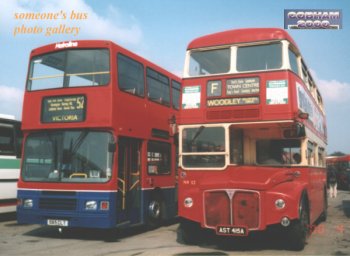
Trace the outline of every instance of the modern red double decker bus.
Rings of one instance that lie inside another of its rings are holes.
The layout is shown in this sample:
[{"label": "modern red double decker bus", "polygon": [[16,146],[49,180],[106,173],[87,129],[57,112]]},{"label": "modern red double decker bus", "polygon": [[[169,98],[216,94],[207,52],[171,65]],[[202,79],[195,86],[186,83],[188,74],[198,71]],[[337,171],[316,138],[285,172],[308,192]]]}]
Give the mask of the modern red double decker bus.
[{"label": "modern red double decker bus", "polygon": [[250,232],[263,231],[272,226],[282,227],[290,246],[295,249],[302,249],[311,227],[318,218],[326,216],[327,204],[326,170],[325,166],[326,124],[321,95],[294,41],[284,30],[275,28],[251,28],[226,31],[197,38],[188,45],[185,61],[182,95],[182,103],[179,120],[179,198],[180,234],[185,243],[194,243],[200,237],[203,228],[214,230],[217,235],[230,236],[247,236]]},{"label": "modern red double decker bus", "polygon": [[111,228],[141,224],[159,225],[162,221],[177,216],[176,149],[174,124],[178,114],[181,82],[178,77],[141,57],[109,41],[74,41],[52,44],[35,49],[31,53],[23,107],[22,128],[24,135],[24,148],[20,179],[18,183],[18,201],[17,214],[19,223],[33,223],[61,227]]}]

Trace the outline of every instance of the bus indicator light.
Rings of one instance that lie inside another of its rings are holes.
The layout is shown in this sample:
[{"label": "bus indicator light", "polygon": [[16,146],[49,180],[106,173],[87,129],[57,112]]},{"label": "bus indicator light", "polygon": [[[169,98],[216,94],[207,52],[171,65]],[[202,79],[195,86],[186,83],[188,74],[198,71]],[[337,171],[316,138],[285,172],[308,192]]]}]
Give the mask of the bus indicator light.
[{"label": "bus indicator light", "polygon": [[101,201],[100,205],[100,209],[103,210],[109,210],[109,202],[107,201]]},{"label": "bus indicator light", "polygon": [[283,217],[281,220],[281,225],[284,227],[288,227],[290,225],[290,221],[288,217]]}]

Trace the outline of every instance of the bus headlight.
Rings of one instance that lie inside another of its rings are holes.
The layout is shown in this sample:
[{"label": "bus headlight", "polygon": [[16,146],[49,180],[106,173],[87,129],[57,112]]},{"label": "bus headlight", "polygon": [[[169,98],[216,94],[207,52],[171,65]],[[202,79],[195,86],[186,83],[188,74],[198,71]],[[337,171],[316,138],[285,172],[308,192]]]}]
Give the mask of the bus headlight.
[{"label": "bus headlight", "polygon": [[275,201],[275,205],[277,209],[283,209],[284,208],[286,204],[284,200],[282,199],[278,199]]},{"label": "bus headlight", "polygon": [[32,208],[33,206],[33,200],[31,199],[24,199],[23,202],[23,207],[26,208]]},{"label": "bus headlight", "polygon": [[85,210],[97,210],[97,202],[95,201],[86,201],[85,206]]},{"label": "bus headlight", "polygon": [[191,208],[193,205],[193,199],[190,197],[186,197],[188,198],[185,198],[184,202],[184,206],[187,208]]}]

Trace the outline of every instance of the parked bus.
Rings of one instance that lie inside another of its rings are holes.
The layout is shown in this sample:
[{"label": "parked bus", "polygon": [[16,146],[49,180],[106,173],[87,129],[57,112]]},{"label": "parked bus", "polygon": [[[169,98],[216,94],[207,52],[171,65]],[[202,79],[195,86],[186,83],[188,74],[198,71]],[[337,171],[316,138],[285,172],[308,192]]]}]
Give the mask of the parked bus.
[{"label": "parked bus", "polygon": [[11,115],[0,114],[0,214],[4,213],[8,213],[15,212],[17,203],[17,183],[19,176],[20,169],[20,165],[21,145],[22,137],[20,129],[20,122],[15,120],[15,117]]},{"label": "parked bus", "polygon": [[35,49],[31,53],[23,109],[22,127],[24,134],[24,148],[21,175],[18,185],[18,222],[63,227],[109,228],[124,227],[140,224],[158,225],[164,220],[172,218],[177,215],[177,189],[175,172],[176,166],[175,122],[178,114],[180,93],[180,79],[171,73],[143,58],[109,41],[87,40],[52,44]]},{"label": "parked bus", "polygon": [[326,162],[328,173],[332,171],[334,171],[336,175],[337,183],[338,188],[348,190],[350,190],[350,155],[345,155],[343,156],[330,156],[326,157]]},{"label": "parked bus", "polygon": [[283,29],[267,28],[233,30],[212,34],[195,39],[188,46],[185,61],[182,95],[182,103],[179,119],[179,197],[180,235],[185,243],[195,243],[201,236],[203,228],[214,230],[217,235],[230,236],[247,236],[250,232],[263,231],[270,227],[282,227],[290,246],[296,249],[303,249],[310,228],[318,218],[326,216],[327,204],[326,170],[325,166],[326,124],[321,95],[293,39]]}]

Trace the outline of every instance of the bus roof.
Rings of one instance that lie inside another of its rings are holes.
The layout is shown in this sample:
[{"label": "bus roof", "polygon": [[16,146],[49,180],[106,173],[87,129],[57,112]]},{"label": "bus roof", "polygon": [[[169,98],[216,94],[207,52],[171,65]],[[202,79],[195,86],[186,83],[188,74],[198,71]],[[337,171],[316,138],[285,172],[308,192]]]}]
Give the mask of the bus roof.
[{"label": "bus roof", "polygon": [[207,35],[197,38],[190,42],[187,49],[189,50],[191,49],[208,47],[212,46],[229,45],[233,44],[250,42],[261,41],[277,40],[281,40],[285,39],[292,43],[296,47],[297,47],[294,41],[286,31],[282,29],[278,28],[246,28],[244,29],[238,29],[225,31]]},{"label": "bus roof", "polygon": [[42,46],[36,48],[31,51],[31,56],[36,55],[44,54],[44,53],[62,50],[66,49],[83,48],[108,48],[113,42],[106,40],[73,40],[69,41],[64,41],[50,44]]},{"label": "bus roof", "polygon": [[13,115],[4,114],[0,114],[0,127],[8,127],[8,125],[20,125],[21,123],[21,121],[16,120],[15,116]]},{"label": "bus roof", "polygon": [[15,120],[15,116],[13,115],[4,114],[0,114],[0,119]]},{"label": "bus roof", "polygon": [[181,78],[177,75],[172,73],[152,61],[141,56],[127,49],[112,41],[106,40],[73,40],[67,41],[59,42],[41,46],[36,48],[31,51],[30,55],[30,59],[35,56],[49,53],[57,51],[75,49],[83,49],[106,48],[117,48],[119,52],[120,50],[130,56],[134,58],[139,62],[146,63],[152,67],[157,69],[167,75],[173,79],[177,79],[180,81]]},{"label": "bus roof", "polygon": [[348,154],[349,155],[337,156],[328,156],[326,157],[326,161],[330,163],[333,162],[348,161],[350,161],[350,155]]}]

